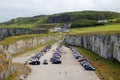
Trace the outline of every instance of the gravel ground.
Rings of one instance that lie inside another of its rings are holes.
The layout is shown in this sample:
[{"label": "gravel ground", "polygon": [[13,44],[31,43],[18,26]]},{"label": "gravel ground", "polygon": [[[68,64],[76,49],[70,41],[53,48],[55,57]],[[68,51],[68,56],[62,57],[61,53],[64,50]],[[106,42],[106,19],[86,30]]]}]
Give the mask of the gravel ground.
[{"label": "gravel ground", "polygon": [[[74,57],[72,54],[71,50],[65,47],[62,47],[62,51],[65,52],[66,52],[66,53],[62,55],[61,60],[62,60],[62,64],[51,64],[50,59],[51,58],[53,53],[57,46],[57,44],[56,44],[54,45],[53,45],[51,50],[46,53],[45,55],[40,58],[40,60],[41,64],[39,65],[29,65],[32,71],[30,75],[28,76],[26,80],[100,80],[97,76],[94,71],[88,71],[84,70],[84,69]],[[22,63],[24,59],[24,62],[26,58],[27,60],[27,57],[23,58],[25,57],[20,57],[12,60],[14,61],[15,59],[15,62],[21,62],[22,60]],[[46,59],[48,60],[48,65],[43,65],[43,60]],[[30,57],[29,55],[28,58]]]}]

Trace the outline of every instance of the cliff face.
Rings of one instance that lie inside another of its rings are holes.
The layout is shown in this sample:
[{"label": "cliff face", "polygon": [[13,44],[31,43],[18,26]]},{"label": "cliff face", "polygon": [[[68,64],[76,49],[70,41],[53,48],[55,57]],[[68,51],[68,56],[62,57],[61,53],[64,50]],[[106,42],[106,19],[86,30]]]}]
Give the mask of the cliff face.
[{"label": "cliff face", "polygon": [[[12,43],[8,45],[2,46],[4,45],[0,45],[0,80],[4,80],[6,78],[12,73],[15,71],[15,68],[12,64],[11,59],[12,59],[11,55],[16,54],[18,54],[22,52],[26,49],[38,46],[44,44],[48,43],[52,41],[60,40],[62,37],[61,35],[56,35],[58,36],[55,35],[53,36],[42,36],[28,39],[22,40],[20,40],[16,42]],[[6,55],[6,56],[3,55],[7,54]],[[2,67],[3,66],[5,67]]]},{"label": "cliff face", "polygon": [[15,68],[12,63],[10,58],[9,58],[7,54],[3,53],[0,53],[0,80],[3,80],[11,74],[13,73]]},{"label": "cliff face", "polygon": [[43,44],[56,40],[58,40],[62,37],[60,36],[39,36],[41,37],[37,37],[23,40],[18,40],[18,41],[5,46],[1,45],[0,46],[0,51],[7,53],[11,55],[14,54],[19,53],[25,50],[25,49],[35,47],[40,45]]},{"label": "cliff face", "polygon": [[57,23],[70,22],[72,21],[72,16],[65,14],[66,15],[54,16],[49,16],[47,20],[48,23]]},{"label": "cliff face", "polygon": [[33,34],[38,34],[47,33],[47,30],[34,30],[23,28],[0,28],[0,40],[2,40],[6,37],[18,35]]},{"label": "cliff face", "polygon": [[113,58],[119,61],[120,63],[120,36],[119,34],[107,35],[97,34],[95,35],[85,35],[81,36],[83,35],[78,36],[68,35],[65,37],[65,42],[68,44],[78,46],[84,47],[91,50],[96,53],[100,55],[100,56],[104,58],[113,59]]}]

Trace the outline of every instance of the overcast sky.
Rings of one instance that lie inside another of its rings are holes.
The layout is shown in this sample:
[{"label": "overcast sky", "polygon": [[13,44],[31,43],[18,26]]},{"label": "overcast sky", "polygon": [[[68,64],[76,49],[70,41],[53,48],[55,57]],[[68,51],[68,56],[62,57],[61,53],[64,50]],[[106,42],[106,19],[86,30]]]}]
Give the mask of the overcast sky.
[{"label": "overcast sky", "polygon": [[12,18],[21,17],[25,17],[38,15],[45,14],[51,14],[65,12],[76,11],[89,10],[106,11],[111,11],[120,12],[120,0],[0,0],[0,22],[6,21],[12,19]]}]

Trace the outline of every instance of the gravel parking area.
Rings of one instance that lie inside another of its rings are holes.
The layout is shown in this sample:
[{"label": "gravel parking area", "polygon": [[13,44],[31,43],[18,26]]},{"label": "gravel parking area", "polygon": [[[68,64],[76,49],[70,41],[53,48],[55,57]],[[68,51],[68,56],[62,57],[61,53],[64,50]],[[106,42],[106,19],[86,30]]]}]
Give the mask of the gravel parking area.
[{"label": "gravel parking area", "polygon": [[[57,46],[57,44],[53,45],[51,50],[46,53],[45,55],[40,58],[40,60],[41,64],[39,65],[29,65],[32,71],[30,75],[27,78],[27,80],[100,80],[97,76],[94,71],[88,71],[84,70],[84,69],[80,64],[74,57],[71,51],[71,50],[66,47],[62,47],[62,49],[63,53],[61,58],[62,64],[51,64],[50,59],[51,58],[53,53]],[[44,65],[43,62],[44,59],[47,59],[48,63],[48,65]],[[19,60],[21,59],[16,59]]]}]

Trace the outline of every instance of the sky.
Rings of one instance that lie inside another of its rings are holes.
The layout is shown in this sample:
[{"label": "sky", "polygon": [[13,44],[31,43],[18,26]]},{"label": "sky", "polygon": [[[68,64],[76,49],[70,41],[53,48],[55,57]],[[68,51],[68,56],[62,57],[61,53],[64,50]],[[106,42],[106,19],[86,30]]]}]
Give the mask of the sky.
[{"label": "sky", "polygon": [[58,13],[67,12],[79,11],[88,10],[105,11],[111,11],[120,12],[120,0],[0,0],[0,22],[8,21],[8,20],[19,17],[29,17],[33,16],[46,14],[47,15]]}]

